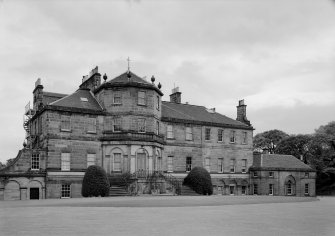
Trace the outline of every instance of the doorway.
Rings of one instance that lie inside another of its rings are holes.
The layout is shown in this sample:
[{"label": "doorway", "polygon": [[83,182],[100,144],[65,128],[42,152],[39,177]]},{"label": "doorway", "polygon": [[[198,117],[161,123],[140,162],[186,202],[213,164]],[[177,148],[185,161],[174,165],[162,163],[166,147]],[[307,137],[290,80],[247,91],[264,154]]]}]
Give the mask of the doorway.
[{"label": "doorway", "polygon": [[38,201],[39,197],[39,188],[30,188],[30,199],[32,200],[36,200],[37,199]]}]

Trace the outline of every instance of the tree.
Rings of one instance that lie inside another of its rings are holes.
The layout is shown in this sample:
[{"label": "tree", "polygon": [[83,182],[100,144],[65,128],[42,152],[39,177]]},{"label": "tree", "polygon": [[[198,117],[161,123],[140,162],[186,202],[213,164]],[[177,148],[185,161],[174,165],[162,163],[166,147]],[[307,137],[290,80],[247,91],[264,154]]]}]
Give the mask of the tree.
[{"label": "tree", "polygon": [[335,121],[331,121],[333,122],[329,122],[327,125],[321,126],[317,129],[315,130],[315,134],[318,135],[318,134],[323,135],[324,135],[330,140],[335,140]]},{"label": "tree", "polygon": [[90,197],[94,196],[97,197],[99,196],[104,197],[109,195],[109,183],[106,172],[105,171],[102,167],[94,165],[88,167],[86,171],[83,179],[82,188],[82,196],[85,197]]},{"label": "tree", "polygon": [[194,167],[185,178],[183,182],[183,185],[185,185],[189,187],[195,191],[196,193],[204,195],[212,195],[213,191],[213,188],[210,174],[208,172],[205,168],[201,167]]},{"label": "tree", "polygon": [[274,149],[279,142],[284,139],[290,136],[286,133],[280,130],[274,129],[276,130],[271,130],[260,133],[254,136],[253,141],[254,150],[255,149]]},{"label": "tree", "polygon": [[4,168],[5,167],[7,166],[1,162],[0,163],[0,169]]},{"label": "tree", "polygon": [[295,156],[296,158],[301,159],[306,163],[309,155],[309,146],[312,139],[312,135],[303,135],[299,134],[301,135],[292,135],[280,141],[276,147],[276,153],[280,154],[291,155]]}]

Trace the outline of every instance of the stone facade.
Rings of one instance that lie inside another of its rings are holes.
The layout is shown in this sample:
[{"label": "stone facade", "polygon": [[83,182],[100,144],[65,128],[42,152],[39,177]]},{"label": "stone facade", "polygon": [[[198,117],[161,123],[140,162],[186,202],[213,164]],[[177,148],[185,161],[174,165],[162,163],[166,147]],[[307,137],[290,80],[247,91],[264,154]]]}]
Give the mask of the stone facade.
[{"label": "stone facade", "polygon": [[86,168],[90,165],[98,165],[103,167],[108,175],[115,176],[126,173],[137,177],[128,187],[129,192],[136,194],[176,193],[176,181],[181,181],[194,166],[203,166],[211,173],[215,194],[245,195],[254,193],[253,186],[259,184],[258,194],[268,194],[266,187],[272,181],[278,181],[278,185],[274,185],[274,195],[287,195],[283,187],[287,182],[287,176],[292,176],[295,186],[294,195],[303,196],[301,186],[309,183],[311,196],[315,195],[315,185],[309,179],[315,179],[315,173],[310,168],[308,180],[304,177],[306,170],[291,172],[277,170],[273,179],[264,178],[266,171],[259,168],[259,177],[250,176],[249,169],[258,170],[254,163],[252,139],[254,130],[246,116],[246,106],[242,99],[237,107],[237,120],[231,119],[218,113],[213,109],[181,103],[181,92],[176,88],[171,95],[169,103],[162,101],[163,94],[160,90],[160,84],[156,86],[153,77],[151,84],[129,71],[112,80],[101,83],[101,76],[96,68],[85,78],[77,91],[69,95],[45,92],[40,80],[35,83],[33,110],[27,106],[25,127],[27,134],[27,142],[11,165],[0,171],[0,200],[6,200],[81,197],[81,184]]}]

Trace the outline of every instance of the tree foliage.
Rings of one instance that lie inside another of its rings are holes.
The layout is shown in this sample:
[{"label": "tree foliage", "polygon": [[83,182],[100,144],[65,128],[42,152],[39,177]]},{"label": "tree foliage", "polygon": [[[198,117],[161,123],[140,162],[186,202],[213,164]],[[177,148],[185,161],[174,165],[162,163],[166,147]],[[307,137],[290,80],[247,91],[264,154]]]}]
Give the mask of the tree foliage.
[{"label": "tree foliage", "polygon": [[285,138],[279,142],[275,149],[276,153],[281,154],[292,155],[299,159],[303,158],[304,162],[307,163],[307,158],[309,149],[309,145],[312,139],[312,135],[292,135],[286,138]]},{"label": "tree foliage", "polygon": [[274,129],[275,130],[271,130],[260,133],[254,136],[253,143],[254,148],[257,149],[263,149],[267,148],[268,149],[272,148],[271,146],[272,144],[271,143],[272,141],[273,145],[277,145],[280,141],[290,136],[288,134],[280,130]]},{"label": "tree foliage", "polygon": [[194,167],[185,178],[183,182],[183,185],[185,185],[189,187],[195,191],[196,193],[204,195],[212,195],[213,191],[213,188],[210,174],[208,172],[205,168],[201,167]]},{"label": "tree foliage", "polygon": [[94,165],[88,167],[86,171],[83,179],[82,188],[82,196],[85,197],[93,197],[93,196],[97,197],[99,196],[104,197],[109,195],[109,183],[106,172],[105,171],[102,167]]}]

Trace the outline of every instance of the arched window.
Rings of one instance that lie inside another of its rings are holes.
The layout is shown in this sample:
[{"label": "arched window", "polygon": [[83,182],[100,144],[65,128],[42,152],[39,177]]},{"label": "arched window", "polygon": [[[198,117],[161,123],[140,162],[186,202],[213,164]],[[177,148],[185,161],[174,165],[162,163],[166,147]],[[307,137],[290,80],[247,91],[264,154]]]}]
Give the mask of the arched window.
[{"label": "arched window", "polygon": [[287,183],[287,195],[292,195],[292,183],[290,179]]}]

